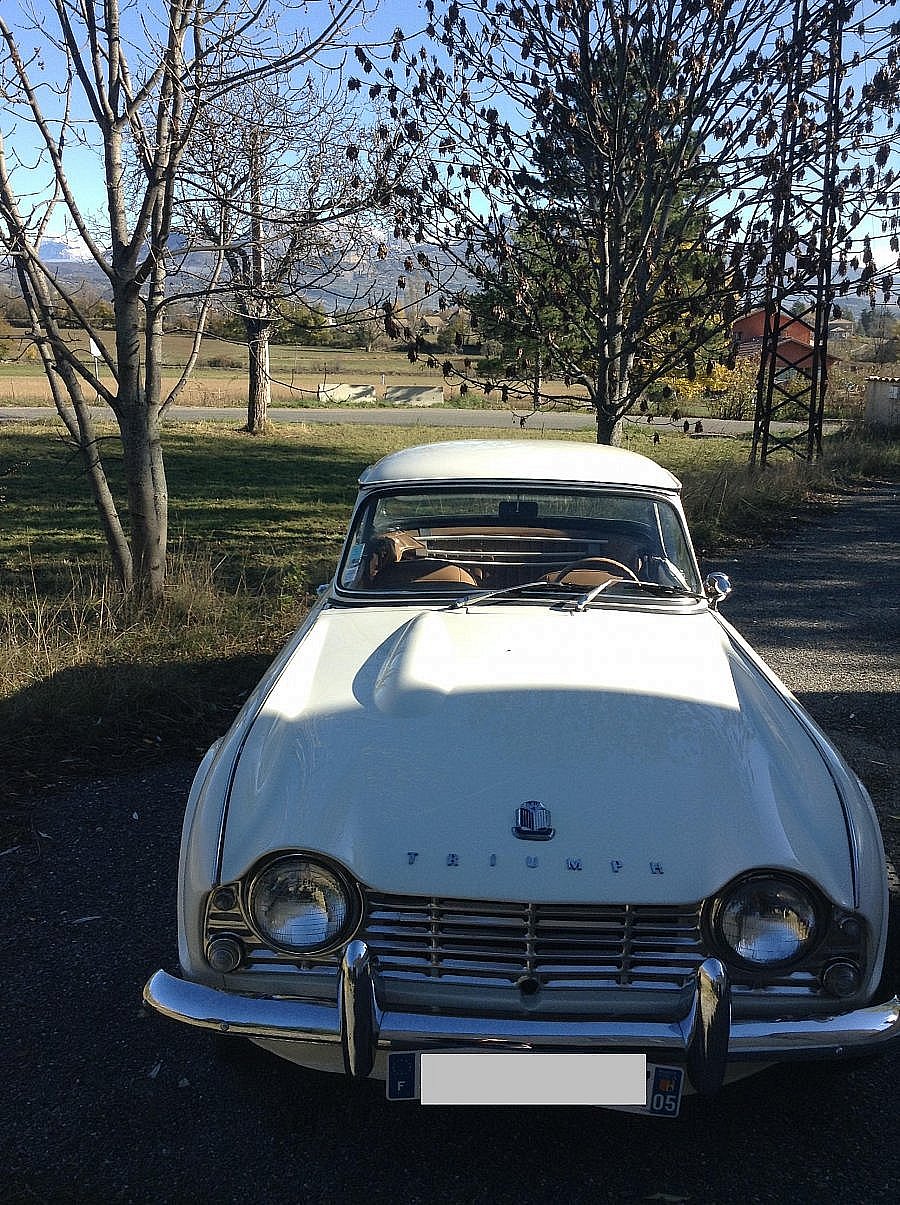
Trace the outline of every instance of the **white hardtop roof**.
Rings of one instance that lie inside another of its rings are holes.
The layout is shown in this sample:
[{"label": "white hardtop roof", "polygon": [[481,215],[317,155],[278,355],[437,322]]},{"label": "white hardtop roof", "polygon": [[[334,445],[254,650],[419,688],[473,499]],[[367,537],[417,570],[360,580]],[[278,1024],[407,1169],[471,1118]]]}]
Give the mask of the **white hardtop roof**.
[{"label": "white hardtop roof", "polygon": [[679,480],[651,459],[623,449],[577,441],[523,440],[475,440],[443,442],[413,447],[389,454],[363,472],[359,480],[361,488],[370,489],[386,485],[458,481],[560,483],[595,485],[633,486],[671,491],[681,490]]}]

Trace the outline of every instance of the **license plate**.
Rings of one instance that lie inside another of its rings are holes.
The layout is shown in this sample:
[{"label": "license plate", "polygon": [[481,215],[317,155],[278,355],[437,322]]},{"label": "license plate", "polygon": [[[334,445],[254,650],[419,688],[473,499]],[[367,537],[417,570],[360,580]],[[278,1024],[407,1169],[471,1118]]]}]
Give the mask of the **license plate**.
[{"label": "license plate", "polygon": [[391,1100],[420,1100],[422,1104],[572,1105],[588,1104],[667,1117],[678,1117],[684,1074],[682,1068],[648,1064],[644,1054],[595,1054],[512,1052],[393,1052],[388,1055],[387,1097]]},{"label": "license plate", "polygon": [[618,1111],[626,1111],[673,1119],[678,1117],[684,1085],[684,1068],[647,1063],[647,1088],[646,1103],[643,1107],[617,1106]]}]

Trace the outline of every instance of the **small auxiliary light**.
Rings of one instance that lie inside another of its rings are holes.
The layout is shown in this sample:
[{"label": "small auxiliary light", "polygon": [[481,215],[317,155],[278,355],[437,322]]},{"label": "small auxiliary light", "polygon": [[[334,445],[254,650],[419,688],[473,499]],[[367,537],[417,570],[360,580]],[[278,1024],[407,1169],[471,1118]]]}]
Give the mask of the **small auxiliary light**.
[{"label": "small auxiliary light", "polygon": [[860,971],[854,964],[843,961],[831,963],[826,969],[822,978],[823,987],[831,994],[837,997],[844,998],[854,995],[859,989],[861,981]]},{"label": "small auxiliary light", "polygon": [[218,936],[211,940],[207,948],[207,960],[212,969],[219,973],[228,973],[234,971],[241,963],[244,952],[242,944],[237,938],[230,936]]},{"label": "small auxiliary light", "polygon": [[225,887],[216,889],[213,895],[212,902],[214,908],[219,911],[229,911],[236,905],[236,896],[234,890],[230,887]]}]

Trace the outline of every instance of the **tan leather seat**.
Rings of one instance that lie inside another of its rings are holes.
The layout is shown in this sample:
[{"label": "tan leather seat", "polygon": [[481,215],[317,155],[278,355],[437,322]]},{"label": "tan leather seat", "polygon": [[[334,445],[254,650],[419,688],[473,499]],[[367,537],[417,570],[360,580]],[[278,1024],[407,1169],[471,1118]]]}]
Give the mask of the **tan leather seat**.
[{"label": "tan leather seat", "polygon": [[404,531],[393,531],[380,537],[379,542],[391,550],[387,559],[394,561],[399,561],[405,558],[419,555],[424,553],[424,544],[409,533]]},{"label": "tan leather seat", "polygon": [[373,584],[375,589],[385,589],[402,588],[410,585],[430,587],[441,587],[450,584],[476,586],[475,579],[464,569],[456,565],[420,556],[386,565],[378,572]]},{"label": "tan leather seat", "polygon": [[611,580],[620,580],[629,576],[623,572],[615,572],[612,566],[605,564],[590,565],[590,560],[586,559],[583,563],[569,569],[551,572],[545,578],[549,582],[590,589]]},{"label": "tan leather seat", "polygon": [[401,561],[404,556],[415,557],[420,551],[424,552],[424,546],[407,532],[391,532],[379,536],[369,543],[361,562],[362,567],[358,579],[359,584],[369,588],[374,588],[379,575],[388,568]]},{"label": "tan leather seat", "polygon": [[603,554],[586,557],[567,568],[551,572],[545,578],[549,582],[590,589],[612,580],[635,579],[640,565],[640,559],[635,548],[630,542],[619,540],[607,542]]}]

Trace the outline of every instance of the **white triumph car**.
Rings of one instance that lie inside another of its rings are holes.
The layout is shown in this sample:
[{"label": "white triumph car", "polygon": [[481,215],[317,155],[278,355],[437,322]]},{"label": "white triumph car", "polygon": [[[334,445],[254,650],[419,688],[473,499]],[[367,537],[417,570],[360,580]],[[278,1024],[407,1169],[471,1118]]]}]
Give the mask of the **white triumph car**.
[{"label": "white triumph car", "polygon": [[252,1041],[302,1065],[386,1081],[388,1097],[435,1103],[592,1103],[675,1116],[684,1090],[713,1094],[727,1081],[767,1063],[878,1052],[900,1037],[900,1011],[887,940],[889,905],[884,851],[872,805],[861,783],[792,696],[718,612],[731,587],[722,574],[701,580],[673,475],[639,454],[581,443],[519,440],[439,443],[390,454],[365,472],[335,578],[196,774],[184,822],[178,892],[178,970],[156,972],[145,987],[145,999],[166,1016]]}]

